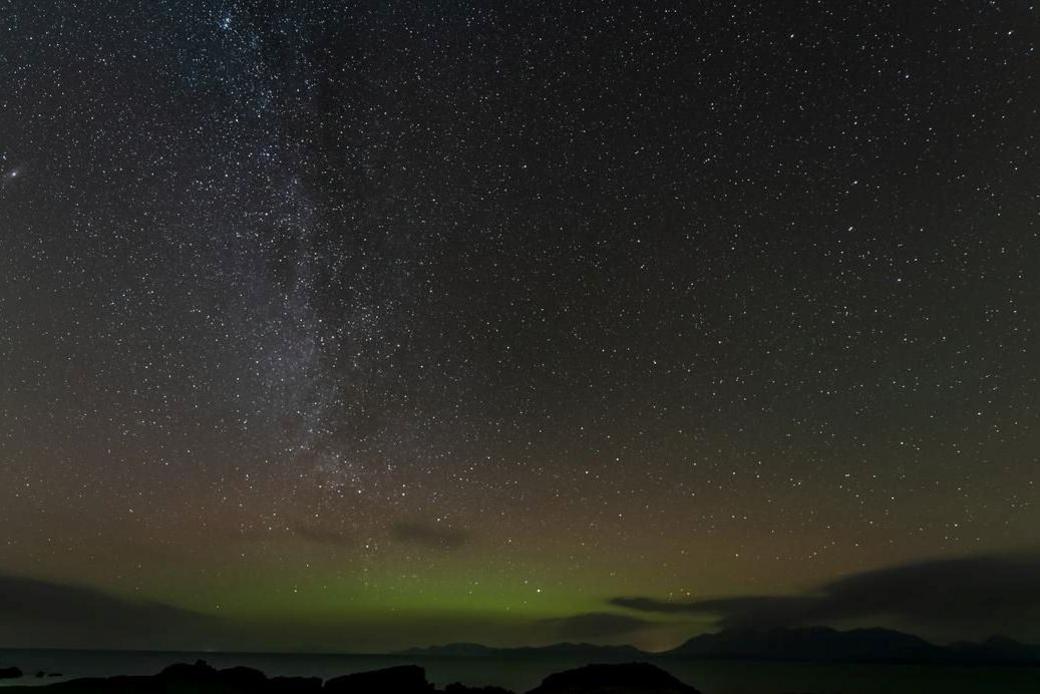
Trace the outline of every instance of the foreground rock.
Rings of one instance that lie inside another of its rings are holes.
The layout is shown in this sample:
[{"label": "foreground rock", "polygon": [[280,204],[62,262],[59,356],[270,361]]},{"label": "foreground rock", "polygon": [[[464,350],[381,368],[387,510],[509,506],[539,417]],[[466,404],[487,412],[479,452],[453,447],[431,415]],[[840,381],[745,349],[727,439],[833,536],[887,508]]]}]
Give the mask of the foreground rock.
[{"label": "foreground rock", "polygon": [[[78,679],[42,686],[4,686],[3,694],[41,694],[41,689],[62,694],[441,694],[427,679],[422,667],[407,665],[331,678],[323,683],[320,678],[292,677],[267,677],[260,671],[245,666],[219,670],[202,661],[191,664],[172,664],[157,675]],[[529,694],[699,694],[697,690],[684,684],[659,668],[645,663],[592,665],[551,675]],[[457,683],[446,686],[442,694],[513,694],[507,690],[497,687],[471,687]]]},{"label": "foreground rock", "polygon": [[545,678],[540,686],[533,690],[528,694],[700,694],[696,689],[683,683],[665,671],[647,663],[631,663],[629,664],[607,664],[591,665],[551,675]]},{"label": "foreground rock", "polygon": [[4,667],[0,669],[0,679],[15,679],[23,677],[23,672],[17,667]]},{"label": "foreground rock", "polygon": [[83,678],[47,685],[43,687],[5,687],[5,692],[39,692],[43,690],[74,694],[319,694],[322,690],[321,678],[287,677],[268,678],[261,672],[251,668],[239,667],[217,670],[203,661],[192,664],[181,664],[171,665],[155,676],[121,676],[106,678]]},{"label": "foreground rock", "polygon": [[472,687],[458,683],[453,683],[446,686],[443,694],[514,694],[509,690],[495,686]]},{"label": "foreground rock", "polygon": [[426,679],[424,668],[413,665],[405,665],[376,671],[364,672],[333,678],[325,682],[323,691],[332,694],[381,694],[385,692],[399,692],[403,694],[428,694],[434,692],[434,687]]},{"label": "foreground rock", "polygon": [[[41,690],[53,691],[57,694],[433,694],[437,691],[427,680],[423,669],[416,666],[403,666],[333,678],[325,682],[316,677],[266,677],[261,671],[246,667],[236,667],[219,670],[201,660],[191,664],[174,664],[153,676],[121,676],[105,678],[83,678],[42,686],[21,686],[3,687],[4,694],[41,694]],[[453,694],[511,694],[505,690],[491,689],[473,689],[460,685],[451,685],[449,691]]]}]

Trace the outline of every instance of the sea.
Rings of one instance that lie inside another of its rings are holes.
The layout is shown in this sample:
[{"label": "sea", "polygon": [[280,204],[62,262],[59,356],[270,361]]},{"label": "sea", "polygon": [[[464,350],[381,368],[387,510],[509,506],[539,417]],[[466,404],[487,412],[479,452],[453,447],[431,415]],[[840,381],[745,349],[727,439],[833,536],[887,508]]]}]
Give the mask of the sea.
[{"label": "sea", "polygon": [[[18,650],[0,649],[0,667],[19,666],[27,675],[19,679],[0,680],[0,689],[5,685],[40,685],[81,677],[155,674],[171,663],[204,660],[218,668],[241,665],[259,669],[268,675],[315,676],[324,678],[404,664],[416,664],[426,669],[428,679],[440,687],[456,681],[469,685],[497,685],[520,693],[534,688],[546,675],[587,664],[584,660],[562,657],[500,658],[304,654],[206,653],[127,651]],[[824,664],[742,661],[650,659],[654,663],[706,694],[796,694],[1040,694],[1040,667],[949,666],[894,664]],[[61,673],[61,677],[35,677],[36,672]]]}]

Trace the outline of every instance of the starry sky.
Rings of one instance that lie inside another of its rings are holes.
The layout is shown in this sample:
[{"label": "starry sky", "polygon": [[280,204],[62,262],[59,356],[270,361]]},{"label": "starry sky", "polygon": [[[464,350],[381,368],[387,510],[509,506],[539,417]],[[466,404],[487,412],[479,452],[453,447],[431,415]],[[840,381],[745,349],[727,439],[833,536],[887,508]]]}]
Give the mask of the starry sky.
[{"label": "starry sky", "polygon": [[[5,645],[110,645],[375,650],[463,640],[502,645],[577,640],[660,648],[743,619],[743,599],[830,595],[849,582],[888,594],[951,580],[950,605],[1005,596],[1008,583],[1040,581],[1040,10],[1032,0],[529,2],[261,0],[98,0],[81,4],[0,0],[0,580],[12,619],[0,634]],[[872,601],[786,620],[881,624],[946,638],[1006,634],[1039,637],[1040,595],[1023,587],[1005,612],[913,610]]]}]

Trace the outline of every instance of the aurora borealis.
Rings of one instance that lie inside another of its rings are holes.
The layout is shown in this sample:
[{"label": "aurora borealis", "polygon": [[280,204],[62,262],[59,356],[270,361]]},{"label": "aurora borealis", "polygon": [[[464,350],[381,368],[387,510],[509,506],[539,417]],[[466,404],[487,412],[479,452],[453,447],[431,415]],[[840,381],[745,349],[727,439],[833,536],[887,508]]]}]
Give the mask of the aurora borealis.
[{"label": "aurora borealis", "polygon": [[[1022,581],[1040,574],[1040,406],[1040,160],[1040,16],[1031,2],[387,2],[180,0],[65,2],[0,2],[0,585],[26,607],[0,629],[4,645],[381,650],[461,640],[506,645],[578,640],[664,648],[718,625],[726,613],[675,607],[756,596],[801,596],[846,577],[908,565],[977,567]],[[894,626],[945,639],[1006,633],[1036,640],[1040,595],[1028,594],[992,625],[976,615],[833,609],[822,619]]]}]

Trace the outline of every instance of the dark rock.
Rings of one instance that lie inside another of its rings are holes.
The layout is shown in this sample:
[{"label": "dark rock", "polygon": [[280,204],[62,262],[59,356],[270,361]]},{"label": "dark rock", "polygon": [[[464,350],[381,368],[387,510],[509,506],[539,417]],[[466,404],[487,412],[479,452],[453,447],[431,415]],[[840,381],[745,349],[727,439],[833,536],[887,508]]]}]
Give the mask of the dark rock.
[{"label": "dark rock", "polygon": [[[118,676],[107,678],[83,678],[47,685],[45,690],[69,694],[170,694],[191,691],[190,687],[179,683],[174,686],[166,686],[155,676]],[[33,687],[33,691],[37,691],[40,687]]]},{"label": "dark rock", "polygon": [[35,675],[36,678],[41,678],[45,677],[45,672],[41,670],[36,672]]},{"label": "dark rock", "polygon": [[448,685],[444,690],[445,694],[514,694],[510,691],[496,686],[488,686],[472,687],[458,683],[453,683]]},{"label": "dark rock", "polygon": [[[192,664],[174,664],[153,676],[123,676],[104,678],[83,678],[46,685],[57,694],[441,694],[428,682],[422,667],[410,665],[353,674],[331,679],[324,683],[318,677],[276,677],[268,679],[261,671],[239,666],[218,671],[203,661]],[[697,690],[687,686],[659,668],[643,663],[594,665],[549,676],[530,694],[698,694]],[[445,688],[443,694],[513,694],[507,690],[494,686],[471,687],[455,682]],[[11,694],[32,694],[39,691],[38,687],[15,686]]]},{"label": "dark rock", "polygon": [[9,667],[5,668],[0,668],[0,679],[14,679],[19,678],[23,676],[23,672],[17,667]]},{"label": "dark rock", "polygon": [[260,671],[252,668],[241,666],[221,670],[216,673],[216,681],[231,691],[258,691],[267,685],[267,677]]},{"label": "dark rock", "polygon": [[267,683],[265,691],[271,694],[315,694],[321,691],[322,685],[322,679],[317,677],[280,677],[272,677]]},{"label": "dark rock", "polygon": [[241,666],[218,670],[209,665],[204,661],[200,660],[193,664],[177,664],[167,667],[155,678],[156,682],[147,684],[158,684],[164,692],[182,692],[222,694],[252,694],[269,691],[270,683],[264,674],[258,670]]},{"label": "dark rock", "polygon": [[218,671],[203,660],[197,660],[194,664],[178,663],[169,666],[162,670],[157,677],[162,679],[173,680],[204,680],[213,678]]},{"label": "dark rock", "polygon": [[599,664],[587,666],[550,675],[544,679],[541,685],[528,694],[699,694],[698,690],[683,683],[662,669],[647,663],[630,663],[628,664]]},{"label": "dark rock", "polygon": [[435,691],[433,687],[426,679],[424,669],[414,665],[405,665],[374,671],[358,673],[334,678],[325,682],[323,691],[338,694],[424,694]]}]

